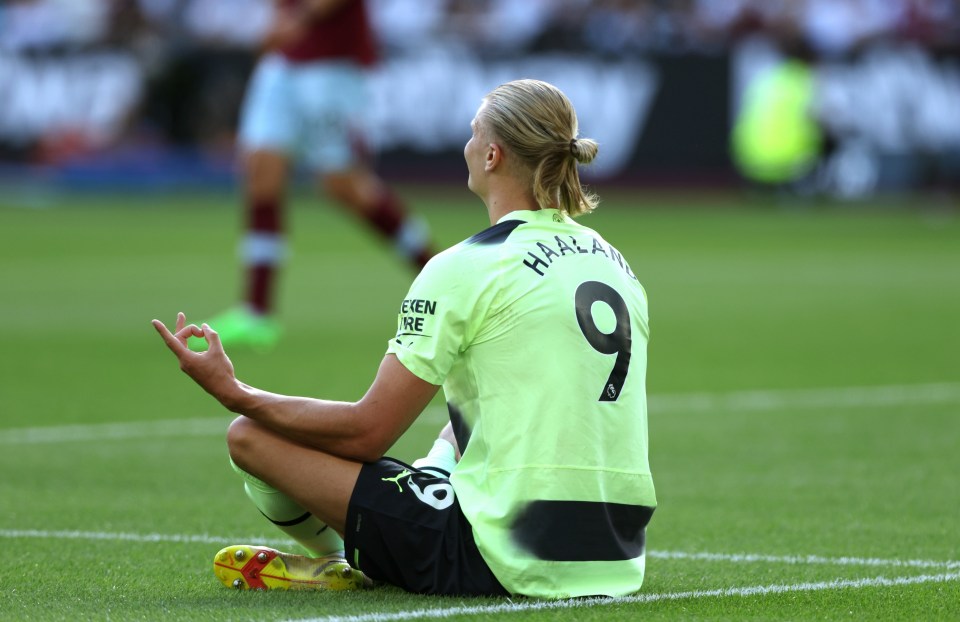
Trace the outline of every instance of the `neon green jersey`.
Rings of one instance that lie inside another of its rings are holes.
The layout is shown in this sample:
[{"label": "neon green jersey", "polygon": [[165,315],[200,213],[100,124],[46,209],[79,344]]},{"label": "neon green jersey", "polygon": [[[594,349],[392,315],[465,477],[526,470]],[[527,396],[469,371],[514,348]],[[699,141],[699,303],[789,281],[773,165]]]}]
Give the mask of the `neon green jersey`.
[{"label": "neon green jersey", "polygon": [[429,383],[442,384],[462,457],[451,477],[454,491],[473,530],[479,550],[499,581],[511,593],[542,597],[628,594],[640,589],[644,572],[644,532],[657,500],[649,468],[645,384],[648,319],[646,294],[622,255],[595,232],[552,210],[512,212],[488,229],[434,257],[416,279],[401,307],[398,331],[388,348],[411,372]]}]

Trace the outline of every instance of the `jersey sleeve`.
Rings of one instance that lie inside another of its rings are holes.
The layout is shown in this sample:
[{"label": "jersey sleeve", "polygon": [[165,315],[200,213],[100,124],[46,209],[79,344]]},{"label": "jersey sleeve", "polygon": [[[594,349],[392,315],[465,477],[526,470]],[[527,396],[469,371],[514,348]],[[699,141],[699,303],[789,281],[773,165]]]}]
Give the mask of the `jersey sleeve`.
[{"label": "jersey sleeve", "polygon": [[415,280],[400,306],[396,335],[389,341],[387,352],[395,355],[408,370],[431,384],[442,385],[455,362],[469,346],[483,322],[489,306],[489,288],[485,286],[482,269],[455,247],[431,260]]}]

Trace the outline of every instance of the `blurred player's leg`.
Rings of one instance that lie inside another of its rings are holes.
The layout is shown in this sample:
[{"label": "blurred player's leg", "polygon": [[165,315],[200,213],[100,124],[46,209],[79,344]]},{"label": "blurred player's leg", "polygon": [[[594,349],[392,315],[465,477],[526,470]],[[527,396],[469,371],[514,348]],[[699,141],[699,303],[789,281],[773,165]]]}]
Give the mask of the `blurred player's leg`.
[{"label": "blurred player's leg", "polygon": [[[245,291],[240,305],[208,320],[209,324],[217,330],[225,347],[241,346],[264,350],[274,346],[280,335],[279,326],[274,318],[274,298],[279,267],[285,255],[285,245],[283,221],[289,155],[293,151],[298,131],[298,117],[291,105],[291,68],[282,58],[269,54],[260,61],[252,77],[243,101],[239,139],[244,154],[245,210],[245,229],[240,250],[244,273]],[[203,350],[206,346],[204,341],[191,338],[188,343],[194,350]]]},{"label": "blurred player's leg", "polygon": [[284,227],[285,189],[288,165],[286,157],[281,153],[269,150],[256,150],[246,157],[246,213],[245,230],[241,252],[246,274],[246,288],[244,300],[250,311],[259,316],[268,316],[273,312],[275,288],[279,268],[286,254],[286,243]]},{"label": "blurred player's leg", "polygon": [[[287,157],[278,151],[260,149],[249,153],[245,159],[246,199],[245,227],[240,250],[244,273],[244,292],[242,304],[206,321],[218,332],[225,347],[242,346],[263,350],[271,348],[280,337],[280,328],[273,316],[275,291],[281,265],[286,255],[286,244],[284,228],[285,188],[288,166]],[[207,346],[203,340],[191,338],[188,343],[194,350],[203,350]]]},{"label": "blurred player's leg", "polygon": [[304,161],[318,176],[323,188],[330,197],[359,217],[372,229],[392,243],[398,252],[419,271],[431,255],[426,226],[421,220],[410,215],[400,200],[378,177],[367,162],[369,154],[366,134],[369,97],[365,73],[360,67],[340,63],[318,66],[298,72],[290,88],[303,116],[304,135],[300,139]]},{"label": "blurred player's leg", "polygon": [[428,230],[423,220],[409,214],[399,197],[368,169],[362,166],[356,166],[344,171],[328,173],[323,176],[323,185],[329,195],[362,219],[375,231],[384,238],[393,243],[395,250],[419,271],[432,256]]},{"label": "blurred player's leg", "polygon": [[[246,154],[245,171],[247,205],[246,230],[241,250],[246,287],[242,305],[207,321],[218,332],[225,347],[242,346],[263,350],[271,348],[281,336],[275,317],[275,291],[286,248],[283,222],[286,185],[294,159],[317,174],[331,197],[364,220],[375,231],[393,243],[397,251],[418,270],[433,256],[426,226],[421,220],[410,215],[398,197],[364,164],[362,118],[366,100],[364,71],[350,62],[290,63],[278,56],[267,56],[259,63],[247,91],[242,111],[240,141]],[[205,349],[203,340],[190,339],[192,349]]]}]

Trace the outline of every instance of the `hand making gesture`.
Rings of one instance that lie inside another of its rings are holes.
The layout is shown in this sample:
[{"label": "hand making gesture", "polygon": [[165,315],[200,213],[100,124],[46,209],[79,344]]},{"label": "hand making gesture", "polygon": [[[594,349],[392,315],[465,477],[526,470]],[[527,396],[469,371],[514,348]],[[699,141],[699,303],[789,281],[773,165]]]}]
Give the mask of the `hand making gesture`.
[{"label": "hand making gesture", "polygon": [[[236,379],[233,365],[223,348],[218,334],[206,322],[199,327],[194,324],[187,325],[184,313],[180,312],[177,316],[174,334],[160,321],[155,319],[151,322],[169,348],[178,359],[181,370],[189,376],[199,385],[229,409],[232,403],[232,398],[242,386]],[[188,348],[187,341],[190,336],[204,339],[208,345],[208,350],[196,353]]]}]

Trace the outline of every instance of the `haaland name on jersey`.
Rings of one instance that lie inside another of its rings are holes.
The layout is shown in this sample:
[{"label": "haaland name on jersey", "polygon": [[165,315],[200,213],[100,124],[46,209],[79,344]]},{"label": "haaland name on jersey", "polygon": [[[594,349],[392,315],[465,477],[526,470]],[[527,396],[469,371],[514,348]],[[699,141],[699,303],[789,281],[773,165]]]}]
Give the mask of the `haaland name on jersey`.
[{"label": "haaland name on jersey", "polygon": [[592,255],[601,254],[619,265],[631,279],[638,280],[623,257],[612,245],[607,244],[605,248],[597,238],[588,235],[589,243],[582,243],[574,235],[564,236],[570,240],[569,244],[557,234],[554,238],[557,250],[542,242],[536,242],[540,255],[533,251],[526,252],[533,261],[523,260],[523,264],[541,276],[545,276],[545,270],[549,268],[555,258],[560,258],[568,256]]}]

